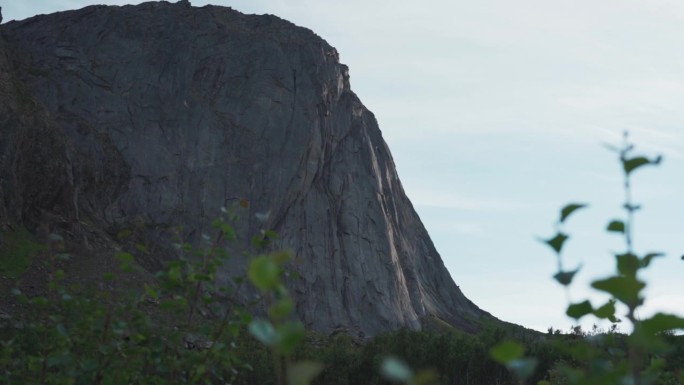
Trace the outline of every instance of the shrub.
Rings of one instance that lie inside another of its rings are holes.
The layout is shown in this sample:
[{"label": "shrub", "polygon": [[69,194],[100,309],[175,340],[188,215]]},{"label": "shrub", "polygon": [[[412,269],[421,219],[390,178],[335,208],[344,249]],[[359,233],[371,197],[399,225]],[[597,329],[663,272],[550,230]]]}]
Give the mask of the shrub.
[{"label": "shrub", "polygon": [[[626,318],[633,328],[629,335],[610,333],[595,335],[590,339],[580,329],[574,330],[581,340],[575,344],[564,344],[561,348],[572,360],[560,360],[552,367],[550,379],[553,383],[584,384],[635,384],[668,383],[675,373],[667,371],[668,365],[664,358],[673,343],[665,338],[672,330],[684,328],[684,319],[676,315],[659,313],[645,319],[640,319],[636,316],[638,308],[644,303],[643,293],[646,283],[640,279],[639,273],[648,267],[655,258],[662,257],[663,253],[655,252],[638,255],[633,248],[633,227],[635,214],[642,206],[633,201],[631,186],[633,173],[649,165],[658,165],[663,159],[659,156],[652,158],[634,154],[634,147],[626,133],[621,148],[612,148],[618,155],[623,174],[625,199],[622,206],[625,212],[622,218],[614,219],[607,224],[606,231],[623,236],[626,250],[616,255],[616,271],[614,275],[593,281],[591,285],[595,290],[608,294],[613,298],[597,307],[588,300],[568,305],[566,315],[577,320],[590,315],[613,322],[620,322],[616,314],[616,305],[626,308]],[[554,277],[562,286],[569,286],[578,270],[563,270],[562,249],[569,237],[563,230],[563,225],[571,215],[588,205],[581,203],[571,203],[561,209],[554,236],[543,241],[556,255],[559,269]],[[505,365],[521,379],[529,378],[535,365],[540,361],[534,357],[524,357],[523,348],[519,343],[507,342],[492,350],[493,357]],[[679,382],[684,382],[684,376],[680,376]]]}]

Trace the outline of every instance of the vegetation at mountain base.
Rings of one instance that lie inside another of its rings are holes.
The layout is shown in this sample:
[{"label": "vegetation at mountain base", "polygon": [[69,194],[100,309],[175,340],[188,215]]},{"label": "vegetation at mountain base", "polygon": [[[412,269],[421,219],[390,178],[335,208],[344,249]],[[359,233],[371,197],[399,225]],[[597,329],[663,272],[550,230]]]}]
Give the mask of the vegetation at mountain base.
[{"label": "vegetation at mountain base", "polygon": [[[3,237],[0,253],[2,274],[18,281],[29,264],[41,262],[46,273],[46,288],[26,294],[15,288],[3,298],[14,305],[12,313],[0,313],[0,384],[342,384],[536,384],[540,385],[593,384],[652,384],[671,385],[684,383],[684,337],[671,332],[684,327],[684,320],[678,316],[659,313],[642,320],[635,315],[643,302],[644,283],[638,276],[660,253],[637,255],[632,246],[634,214],[641,207],[633,202],[630,189],[632,172],[644,166],[658,164],[660,159],[632,155],[633,147],[626,139],[623,148],[617,149],[625,177],[625,218],[611,220],[606,229],[625,238],[626,250],[616,256],[616,275],[595,281],[591,286],[612,296],[611,300],[598,306],[588,301],[568,304],[567,315],[577,320],[590,315],[614,322],[610,329],[572,327],[564,332],[550,327],[546,335],[502,322],[482,321],[477,335],[461,332],[435,320],[426,323],[423,331],[397,330],[362,341],[343,332],[328,336],[305,330],[294,314],[295,304],[287,290],[287,282],[297,276],[288,272],[291,254],[272,248],[276,233],[264,229],[252,239],[252,251],[246,271],[229,282],[217,282],[215,273],[230,259],[226,245],[237,237],[231,224],[240,219],[237,213],[246,200],[214,222],[214,234],[204,235],[201,247],[181,243],[173,244],[181,257],[168,263],[151,281],[136,285],[116,284],[127,275],[139,274],[142,269],[137,261],[148,250],[139,244],[133,252],[119,252],[116,256],[122,272],[107,272],[96,284],[72,281],[64,268],[72,256],[64,251],[64,240],[54,233],[49,244],[41,245],[23,228]],[[586,204],[569,204],[562,209],[553,237],[543,240],[557,255],[558,271],[554,279],[569,288],[577,270],[565,270],[561,254],[569,235],[563,232],[563,223]],[[624,309],[632,331],[623,334],[620,312]],[[255,300],[247,304],[236,300],[245,289]]]},{"label": "vegetation at mountain base", "polygon": [[31,263],[34,256],[39,252],[45,250],[45,246],[36,241],[32,234],[24,227],[20,227],[12,232],[8,232],[3,238],[0,244],[0,255],[3,255],[0,259],[0,274],[4,274],[14,278],[19,277]]},{"label": "vegetation at mountain base", "polygon": [[[2,340],[0,359],[0,384],[150,384],[231,382],[240,371],[250,367],[237,353],[236,341],[240,338],[241,326],[250,321],[251,316],[238,306],[218,306],[231,299],[231,292],[239,289],[239,285],[217,287],[214,278],[215,271],[227,258],[222,243],[232,238],[231,225],[217,220],[215,238],[206,238],[206,246],[198,251],[187,245],[174,245],[181,251],[180,258],[169,263],[165,270],[156,274],[156,284],[146,284],[142,287],[113,289],[122,275],[135,274],[139,267],[132,253],[121,252],[117,254],[122,272],[106,272],[99,283],[85,285],[71,281],[63,268],[72,256],[59,251],[63,248],[61,236],[53,234],[43,269],[47,270],[48,285],[42,293],[25,294],[18,289],[12,289],[14,310],[0,319],[0,336]],[[145,253],[144,247],[140,246],[138,252]]]}]

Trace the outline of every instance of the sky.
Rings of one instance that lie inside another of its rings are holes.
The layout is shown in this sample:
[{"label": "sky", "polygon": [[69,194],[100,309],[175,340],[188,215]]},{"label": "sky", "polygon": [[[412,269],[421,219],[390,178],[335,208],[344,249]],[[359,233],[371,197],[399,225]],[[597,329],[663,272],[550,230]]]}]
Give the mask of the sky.
[{"label": "sky", "polygon": [[[542,331],[550,327],[568,330],[575,322],[563,314],[568,303],[589,299],[597,306],[607,299],[588,288],[591,281],[614,273],[614,253],[626,250],[620,237],[604,232],[609,220],[621,218],[623,198],[621,166],[604,144],[619,145],[626,129],[642,155],[664,155],[663,164],[635,173],[633,195],[644,208],[635,216],[635,249],[639,254],[654,251],[667,253],[641,276],[648,284],[642,318],[658,310],[684,315],[684,225],[684,107],[684,2],[660,0],[517,0],[412,0],[227,0],[191,1],[194,6],[212,4],[232,7],[244,13],[273,14],[310,29],[337,48],[342,63],[349,65],[351,88],[376,117],[396,163],[400,179],[456,283],[470,300],[500,319]],[[560,207],[572,201],[591,205],[573,216],[564,228],[571,236],[562,253],[566,268],[582,267],[575,281],[566,291],[552,279],[556,266],[555,255],[537,239],[551,237]],[[98,4],[121,5],[140,1],[44,0],[0,0],[5,21]],[[586,328],[598,321],[588,317],[580,322]]]}]

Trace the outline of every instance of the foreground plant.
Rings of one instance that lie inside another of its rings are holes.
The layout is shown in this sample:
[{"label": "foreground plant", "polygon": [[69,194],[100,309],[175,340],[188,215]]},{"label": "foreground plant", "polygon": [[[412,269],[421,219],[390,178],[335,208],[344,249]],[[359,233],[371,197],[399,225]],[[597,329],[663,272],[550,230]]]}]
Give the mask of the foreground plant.
[{"label": "foreground plant", "polygon": [[[632,195],[632,177],[634,172],[650,165],[658,165],[663,159],[659,156],[652,158],[634,154],[634,147],[625,133],[621,148],[610,148],[618,154],[623,174],[624,198],[623,207],[625,211],[623,217],[611,220],[606,227],[606,231],[622,236],[625,242],[625,251],[616,254],[616,270],[614,275],[591,282],[591,286],[596,290],[610,295],[611,299],[597,307],[588,300],[568,305],[566,315],[577,320],[590,315],[616,323],[622,320],[616,315],[617,309],[626,309],[625,317],[632,327],[632,332],[623,338],[612,333],[598,343],[588,343],[565,349],[573,358],[574,363],[561,363],[557,367],[567,384],[596,385],[622,384],[647,385],[658,383],[666,363],[661,357],[670,348],[665,337],[675,329],[684,329],[684,318],[672,314],[658,313],[645,319],[639,319],[636,314],[644,302],[644,291],[646,284],[640,277],[640,273],[647,268],[655,258],[664,256],[659,252],[639,254],[634,250],[634,216],[642,206],[634,202]],[[579,269],[567,270],[563,267],[562,250],[569,237],[563,230],[563,225],[570,216],[588,205],[581,203],[571,203],[562,208],[555,228],[556,234],[548,239],[541,240],[556,254],[558,270],[553,279],[565,287],[570,285]],[[532,374],[536,360],[524,357],[524,349],[520,344],[509,341],[491,350],[492,357],[506,366],[523,380]],[[684,373],[678,381],[684,382]]]},{"label": "foreground plant", "polygon": [[[17,305],[23,309],[12,316],[0,319],[0,384],[205,384],[243,383],[243,377],[252,370],[252,365],[243,359],[260,349],[251,345],[245,330],[248,325],[253,332],[263,325],[238,300],[238,292],[247,280],[244,276],[236,276],[232,285],[218,284],[217,273],[229,258],[225,243],[235,240],[235,232],[230,223],[238,218],[224,209],[224,216],[213,223],[214,235],[203,235],[202,247],[196,248],[189,244],[174,244],[179,255],[155,275],[155,284],[146,284],[142,290],[133,289],[119,292],[110,290],[117,278],[140,269],[133,254],[125,252],[117,253],[123,274],[105,273],[102,284],[87,289],[70,284],[60,265],[71,256],[57,253],[47,264],[50,282],[44,295],[29,296],[15,288],[14,292]],[[283,253],[255,257],[249,269],[249,280],[258,287],[285,291],[279,280],[279,270],[274,276],[271,261],[280,263]],[[287,355],[299,342],[304,330],[300,323],[294,322],[282,324],[277,331],[279,352]],[[276,321],[283,319],[292,311],[292,301],[286,296],[280,296],[268,311]],[[305,385],[312,375],[304,372],[311,367],[300,365],[288,373],[291,385]],[[137,245],[137,253],[148,253],[144,245]],[[61,237],[54,236],[56,242],[61,242]]]},{"label": "foreground plant", "polygon": [[271,350],[275,376],[276,385],[307,385],[324,369],[322,364],[312,360],[305,360],[295,361],[292,357],[295,350],[303,341],[306,335],[306,331],[302,323],[295,319],[294,312],[295,304],[283,282],[283,278],[286,273],[285,265],[291,258],[290,253],[284,251],[266,252],[267,247],[278,236],[272,231],[262,231],[261,235],[254,238],[253,245],[263,252],[252,259],[248,268],[247,274],[252,284],[258,288],[264,297],[267,313],[267,318],[257,317],[250,322],[248,328],[252,335]]}]

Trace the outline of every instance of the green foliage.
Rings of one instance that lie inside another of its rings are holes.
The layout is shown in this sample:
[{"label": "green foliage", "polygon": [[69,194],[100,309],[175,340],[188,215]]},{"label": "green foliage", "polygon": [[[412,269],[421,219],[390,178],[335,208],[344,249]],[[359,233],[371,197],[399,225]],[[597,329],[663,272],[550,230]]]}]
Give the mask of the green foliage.
[{"label": "green foliage", "polygon": [[614,220],[609,223],[607,227],[607,231],[614,232],[624,233],[625,231],[625,225],[623,221],[619,220]]},{"label": "green foliage", "polygon": [[[285,266],[291,258],[290,253],[279,251],[259,255],[252,259],[247,270],[247,274],[252,284],[258,288],[263,294],[267,307],[268,320],[256,318],[249,323],[248,330],[254,337],[270,349],[273,355],[274,371],[277,384],[298,385],[308,385],[323,369],[323,365],[316,361],[310,360],[296,361],[292,360],[293,353],[300,345],[306,336],[306,332],[301,322],[294,320],[294,303],[282,281],[285,271]],[[277,236],[274,231],[262,231],[261,236],[253,237],[252,244],[260,250],[265,250]]]},{"label": "green foliage", "polygon": [[553,237],[545,241],[544,242],[548,244],[556,253],[560,254],[564,244],[568,239],[570,237],[566,234],[559,232]]},{"label": "green foliage", "polygon": [[579,268],[574,270],[568,271],[560,271],[552,277],[558,282],[562,285],[567,286],[571,283],[575,275],[579,272]]},{"label": "green foliage", "polygon": [[490,356],[496,361],[503,364],[506,364],[517,359],[522,358],[524,351],[523,346],[518,343],[511,341],[506,341],[500,344],[499,344],[490,350]]},{"label": "green foliage", "polygon": [[[614,323],[620,321],[616,316],[616,303],[626,308],[626,319],[631,323],[633,330],[629,336],[619,336],[614,333],[594,335],[595,340],[585,340],[586,335],[578,326],[573,333],[583,338],[579,344],[564,344],[560,347],[568,355],[567,360],[557,362],[549,373],[549,381],[540,382],[546,384],[635,384],[663,384],[678,383],[674,372],[668,370],[668,363],[664,356],[674,345],[663,336],[677,329],[684,329],[684,318],[675,315],[659,313],[645,319],[640,319],[636,316],[638,308],[644,303],[643,292],[647,284],[639,278],[639,273],[650,265],[651,261],[663,253],[649,253],[640,258],[633,250],[633,233],[634,213],[642,207],[632,201],[631,179],[635,171],[646,165],[658,165],[663,159],[659,156],[652,158],[632,155],[634,148],[625,133],[623,147],[614,149],[618,153],[624,177],[625,201],[622,206],[625,210],[625,219],[612,219],[605,228],[607,232],[621,235],[625,241],[625,252],[615,254],[616,270],[614,275],[593,281],[590,286],[600,292],[609,294],[612,299],[605,304],[596,308],[587,300],[569,305],[566,312],[568,316],[577,320],[592,315],[600,319],[608,319]],[[569,287],[577,271],[563,271],[561,253],[569,236],[562,231],[562,226],[569,215],[586,205],[573,203],[564,207],[556,226],[556,235],[548,240],[541,240],[555,253],[558,264],[558,271],[554,277],[562,286]],[[522,356],[522,347],[506,342],[491,350],[492,357],[504,364],[521,379],[527,379],[528,369],[522,371],[510,365]]]},{"label": "green foliage", "polygon": [[561,210],[561,215],[559,221],[561,223],[563,223],[567,217],[568,217],[577,210],[588,206],[585,204],[572,203],[567,205],[563,208]]},{"label": "green foliage", "polygon": [[537,358],[528,357],[524,357],[524,347],[519,343],[512,341],[505,341],[490,349],[489,353],[492,358],[499,363],[504,365],[517,377],[524,380],[530,377],[534,372],[538,362]]},{"label": "green foliage", "polygon": [[281,271],[277,263],[270,256],[262,255],[253,260],[250,265],[248,271],[248,275],[253,284],[263,291],[267,291],[276,287],[279,283],[279,278]]},{"label": "green foliage", "polygon": [[575,319],[579,319],[588,314],[590,314],[593,312],[593,308],[591,304],[588,300],[583,301],[583,302],[575,304],[570,304],[567,309],[566,314],[570,317]]},{"label": "green foliage", "polygon": [[383,378],[392,382],[402,383],[410,385],[427,385],[435,383],[438,377],[437,373],[433,370],[423,370],[415,372],[402,360],[393,356],[384,357],[380,366],[380,373]]},{"label": "green foliage", "polygon": [[307,385],[311,383],[316,376],[318,376],[323,369],[323,365],[315,361],[298,361],[300,362],[293,363],[288,367],[287,380],[288,385]]},{"label": "green foliage", "polygon": [[2,242],[0,242],[0,273],[8,276],[11,278],[18,278],[30,265],[34,256],[43,251],[47,251],[47,247],[37,242],[32,234],[22,226],[12,230],[4,231],[1,236]]},{"label": "green foliage", "polygon": [[[218,287],[215,281],[216,270],[228,259],[221,244],[228,224],[224,223],[212,240],[208,237],[206,246],[201,249],[180,247],[184,253],[193,254],[192,259],[183,255],[157,274],[158,284],[145,286],[142,291],[118,292],[100,288],[85,288],[68,284],[65,280],[66,275],[59,267],[64,255],[58,255],[50,261],[48,291],[42,295],[28,296],[15,289],[15,302],[22,311],[0,320],[0,383],[15,384],[165,384],[175,383],[203,384],[236,382],[251,369],[242,358],[245,325],[252,319],[243,308],[235,304],[232,296],[240,287]],[[137,267],[134,255],[123,251],[117,257],[124,272],[133,272]],[[108,274],[102,281],[110,280],[115,276]]]},{"label": "green foliage", "polygon": [[380,367],[381,374],[387,379],[391,381],[402,382],[409,382],[413,376],[413,373],[406,363],[401,360],[393,356],[389,356],[384,358]]}]

